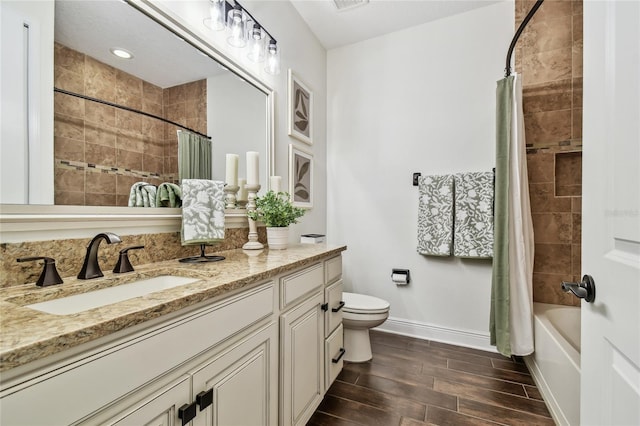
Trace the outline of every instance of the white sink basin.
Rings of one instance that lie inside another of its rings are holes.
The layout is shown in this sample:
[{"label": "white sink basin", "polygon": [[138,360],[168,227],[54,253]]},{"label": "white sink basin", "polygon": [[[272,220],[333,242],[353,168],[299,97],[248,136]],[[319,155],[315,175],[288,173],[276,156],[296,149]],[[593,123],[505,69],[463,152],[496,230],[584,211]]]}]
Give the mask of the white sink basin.
[{"label": "white sink basin", "polygon": [[68,315],[111,304],[152,293],[195,282],[200,280],[200,278],[191,278],[168,275],[163,275],[116,286],[38,303],[26,305],[26,307],[36,310],[56,315]]}]

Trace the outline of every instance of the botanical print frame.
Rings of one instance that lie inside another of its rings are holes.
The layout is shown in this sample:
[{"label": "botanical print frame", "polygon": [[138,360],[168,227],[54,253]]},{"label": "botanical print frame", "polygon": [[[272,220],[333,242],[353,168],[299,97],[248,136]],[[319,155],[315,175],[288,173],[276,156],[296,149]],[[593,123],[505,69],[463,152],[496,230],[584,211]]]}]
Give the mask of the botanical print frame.
[{"label": "botanical print frame", "polygon": [[313,143],[313,93],[290,68],[288,71],[288,90],[289,94],[288,105],[288,114],[289,118],[288,123],[288,134],[310,145]]},{"label": "botanical print frame", "polygon": [[311,208],[313,204],[313,154],[290,144],[289,147],[289,192],[291,201],[294,206],[306,208]]}]

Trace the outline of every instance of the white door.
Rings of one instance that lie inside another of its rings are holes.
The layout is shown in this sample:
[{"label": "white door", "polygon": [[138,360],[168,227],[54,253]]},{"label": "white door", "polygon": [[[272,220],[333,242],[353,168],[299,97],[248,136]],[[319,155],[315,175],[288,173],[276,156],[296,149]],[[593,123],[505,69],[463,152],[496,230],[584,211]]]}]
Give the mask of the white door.
[{"label": "white door", "polygon": [[584,1],[584,24],[583,217],[582,271],[593,277],[596,285],[595,303],[582,302],[581,423],[592,425],[640,425],[640,1]]}]

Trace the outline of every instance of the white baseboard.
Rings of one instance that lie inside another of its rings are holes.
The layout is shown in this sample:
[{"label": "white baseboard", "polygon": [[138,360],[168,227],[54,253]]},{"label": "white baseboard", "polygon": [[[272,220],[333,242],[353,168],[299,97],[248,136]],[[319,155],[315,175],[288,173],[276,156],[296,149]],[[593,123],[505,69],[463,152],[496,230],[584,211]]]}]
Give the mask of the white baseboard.
[{"label": "white baseboard", "polygon": [[416,321],[389,317],[382,325],[376,328],[376,330],[398,334],[422,339],[429,340],[493,352],[497,352],[495,346],[490,345],[490,338],[489,333],[482,333],[474,331],[454,329],[429,324]]}]

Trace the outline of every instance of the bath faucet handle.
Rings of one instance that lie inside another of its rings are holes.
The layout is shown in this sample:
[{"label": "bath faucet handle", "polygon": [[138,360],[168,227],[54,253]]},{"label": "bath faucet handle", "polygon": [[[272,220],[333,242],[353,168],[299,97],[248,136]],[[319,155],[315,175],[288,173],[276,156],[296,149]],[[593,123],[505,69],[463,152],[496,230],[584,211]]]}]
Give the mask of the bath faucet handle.
[{"label": "bath faucet handle", "polygon": [[133,246],[122,249],[119,253],[119,257],[116,265],[112,272],[117,273],[123,273],[130,272],[134,271],[134,267],[132,265],[128,256],[128,250],[144,249],[144,245],[140,245],[138,246]]},{"label": "bath faucet handle", "polygon": [[15,259],[19,262],[35,261],[40,260],[44,260],[43,269],[41,274],[39,278],[36,283],[37,286],[43,287],[64,283],[58,272],[55,265],[55,259],[49,257],[39,256],[35,256],[33,257],[26,257]]},{"label": "bath faucet handle", "polygon": [[584,274],[582,281],[577,283],[568,282],[562,281],[561,287],[564,292],[569,292],[573,293],[576,297],[585,299],[585,301],[592,303],[595,299],[596,291],[594,279],[589,275]]}]

